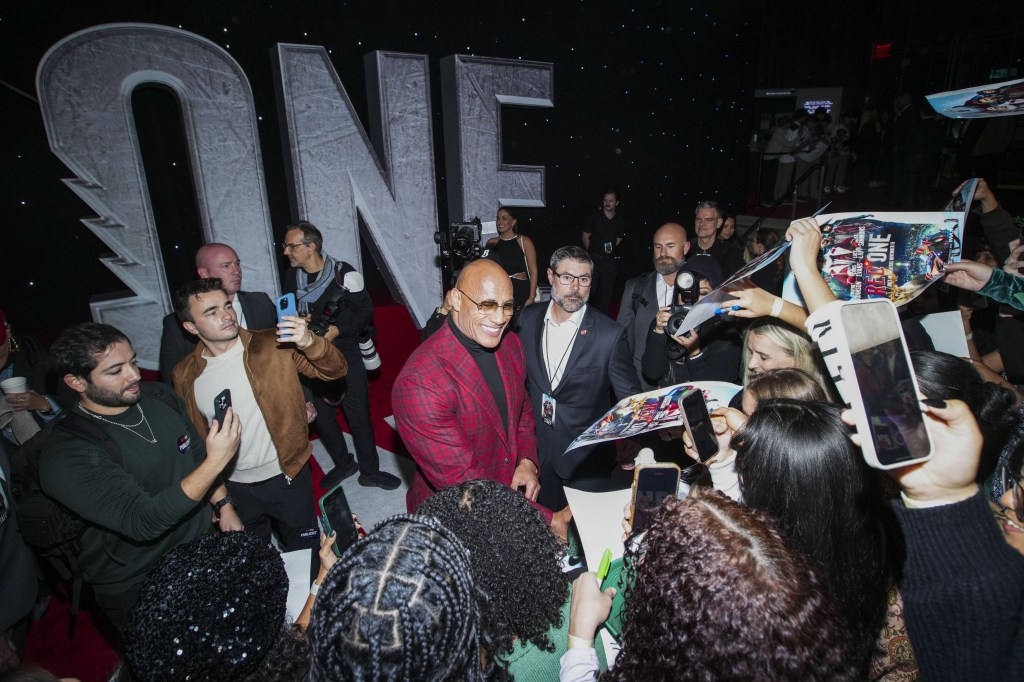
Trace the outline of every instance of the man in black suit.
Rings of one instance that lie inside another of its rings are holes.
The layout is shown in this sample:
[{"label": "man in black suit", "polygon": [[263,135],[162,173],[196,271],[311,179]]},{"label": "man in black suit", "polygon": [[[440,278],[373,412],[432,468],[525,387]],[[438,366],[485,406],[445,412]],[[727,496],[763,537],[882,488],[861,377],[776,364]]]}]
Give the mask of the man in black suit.
[{"label": "man in black suit", "polygon": [[653,239],[653,253],[654,271],[629,280],[625,285],[617,322],[626,328],[628,344],[632,352],[634,368],[644,390],[652,390],[657,387],[643,380],[642,361],[649,331],[660,307],[672,305],[676,272],[684,261],[690,246],[685,228],[677,223],[665,223],[655,233]]},{"label": "man in black suit", "polygon": [[[265,329],[275,327],[278,321],[274,304],[265,292],[241,292],[242,274],[239,256],[231,247],[221,243],[211,243],[203,246],[196,252],[196,268],[200,278],[219,277],[234,307],[238,320],[238,326],[251,330]],[[163,327],[160,352],[160,380],[170,386],[172,371],[179,361],[196,348],[196,337],[185,331],[174,312],[163,317]]]},{"label": "man in black suit", "polygon": [[[567,246],[554,251],[547,274],[551,289],[551,302],[547,305],[529,305],[521,312],[519,334],[525,352],[528,387],[536,424],[541,490],[538,502],[551,509],[560,510],[566,506],[562,483],[587,490],[608,490],[617,486],[611,479],[616,468],[615,445],[610,443],[576,449],[563,456],[569,444],[611,407],[610,389],[614,391],[617,401],[639,392],[641,388],[630,355],[625,329],[592,306],[587,306],[594,267],[590,256],[579,246]],[[622,476],[626,486],[630,477]]]}]

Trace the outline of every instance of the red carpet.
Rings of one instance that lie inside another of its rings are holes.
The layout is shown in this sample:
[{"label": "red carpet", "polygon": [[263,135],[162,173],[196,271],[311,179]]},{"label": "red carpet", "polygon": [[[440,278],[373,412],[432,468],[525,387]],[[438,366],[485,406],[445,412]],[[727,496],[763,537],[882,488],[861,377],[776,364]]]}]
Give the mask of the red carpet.
[{"label": "red carpet", "polygon": [[[24,662],[40,665],[59,677],[76,677],[85,682],[106,682],[118,664],[118,656],[110,643],[113,638],[95,607],[86,594],[78,618],[75,639],[67,638],[67,629],[70,600],[69,590],[62,590],[51,599],[49,610],[43,618],[32,626],[25,647]],[[382,363],[381,368],[370,375],[370,397],[375,436],[378,446],[396,453],[403,451],[395,432],[383,419],[391,414],[391,388],[406,359],[419,343],[419,333],[403,305],[376,303],[375,321],[378,331],[375,341]],[[317,490],[323,473],[315,460],[311,458],[314,485]],[[144,372],[144,380],[155,380],[155,372]],[[339,414],[339,422],[347,432],[343,416]]]}]

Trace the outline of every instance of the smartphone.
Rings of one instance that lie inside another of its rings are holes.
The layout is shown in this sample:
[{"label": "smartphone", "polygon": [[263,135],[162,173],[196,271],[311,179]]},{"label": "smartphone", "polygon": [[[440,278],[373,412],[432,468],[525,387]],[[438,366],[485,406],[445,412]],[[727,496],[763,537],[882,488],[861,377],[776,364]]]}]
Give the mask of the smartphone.
[{"label": "smartphone", "polygon": [[631,512],[630,524],[633,530],[646,528],[653,514],[665,499],[678,494],[680,475],[680,469],[675,463],[658,463],[637,466],[634,470],[634,480],[632,489]]},{"label": "smartphone", "polygon": [[220,426],[223,426],[227,409],[232,406],[231,393],[230,389],[225,389],[214,398],[214,418]]},{"label": "smartphone", "polygon": [[705,462],[716,454],[719,448],[707,406],[702,391],[698,389],[685,396],[682,401],[681,408],[683,423],[697,451],[701,462]]},{"label": "smartphone", "polygon": [[359,537],[348,502],[340,483],[320,497],[319,504],[326,533],[336,532],[337,536],[334,551],[338,557]]},{"label": "smartphone", "polygon": [[889,469],[925,461],[931,457],[932,445],[920,403],[920,392],[895,306],[887,298],[847,302],[839,308],[838,315],[840,330],[847,341],[851,361],[839,369],[845,384],[848,380],[857,389],[850,399],[857,421],[857,428],[862,438],[862,450],[867,463],[875,468]]},{"label": "smartphone", "polygon": [[277,299],[277,319],[279,323],[284,316],[297,316],[296,299],[294,293],[289,293],[282,296]]}]

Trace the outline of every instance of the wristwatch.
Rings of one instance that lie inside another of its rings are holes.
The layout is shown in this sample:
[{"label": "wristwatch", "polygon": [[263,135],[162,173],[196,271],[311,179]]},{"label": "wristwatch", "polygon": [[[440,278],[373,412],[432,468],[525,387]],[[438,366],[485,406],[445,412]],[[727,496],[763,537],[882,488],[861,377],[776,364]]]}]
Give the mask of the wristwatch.
[{"label": "wristwatch", "polygon": [[211,502],[211,506],[215,515],[219,518],[220,514],[220,511],[225,505],[230,504],[233,506],[236,506],[234,498],[233,498],[230,493],[215,503]]}]

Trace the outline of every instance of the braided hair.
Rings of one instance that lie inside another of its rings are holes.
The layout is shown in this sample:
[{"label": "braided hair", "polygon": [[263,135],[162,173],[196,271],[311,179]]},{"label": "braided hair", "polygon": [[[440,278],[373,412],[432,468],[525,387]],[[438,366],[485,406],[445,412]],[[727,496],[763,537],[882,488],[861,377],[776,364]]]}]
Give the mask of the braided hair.
[{"label": "braided hair", "polygon": [[480,636],[477,595],[469,562],[469,554],[456,537],[433,518],[411,515],[396,515],[380,523],[371,534],[350,546],[325,578],[318,595],[308,631],[311,680],[402,681],[437,680],[490,680],[504,677],[491,660],[482,666],[483,641]]},{"label": "braided hair", "polygon": [[535,643],[541,650],[554,651],[546,633],[552,626],[561,624],[561,608],[568,598],[568,586],[557,557],[565,551],[538,512],[523,495],[505,485],[490,480],[473,480],[446,488],[425,501],[416,512],[436,518],[457,536],[470,552],[470,561],[476,583],[490,599],[480,609],[483,627],[492,637],[491,655],[500,656],[513,651],[514,638]]}]

